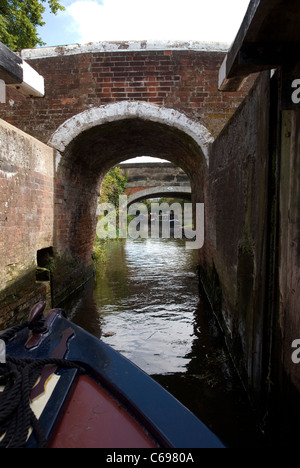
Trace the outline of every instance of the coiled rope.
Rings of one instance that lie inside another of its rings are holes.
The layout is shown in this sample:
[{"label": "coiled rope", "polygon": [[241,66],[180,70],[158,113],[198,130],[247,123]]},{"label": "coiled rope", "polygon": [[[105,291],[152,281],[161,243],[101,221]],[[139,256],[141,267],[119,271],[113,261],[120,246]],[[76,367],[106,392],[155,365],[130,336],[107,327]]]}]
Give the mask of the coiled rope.
[{"label": "coiled rope", "polygon": [[[47,441],[44,432],[39,422],[31,408],[31,391],[46,366],[54,366],[65,369],[77,369],[81,374],[85,373],[85,369],[76,363],[62,359],[53,358],[41,359],[16,359],[6,355],[6,363],[0,364],[0,385],[4,386],[4,390],[0,395],[0,448],[25,448],[30,428],[32,428],[34,434],[39,448],[47,448]],[[32,329],[34,333],[41,333],[43,329],[42,321],[39,320],[34,323],[26,322],[5,332],[0,338],[6,342],[10,339],[18,332],[28,327]]]}]

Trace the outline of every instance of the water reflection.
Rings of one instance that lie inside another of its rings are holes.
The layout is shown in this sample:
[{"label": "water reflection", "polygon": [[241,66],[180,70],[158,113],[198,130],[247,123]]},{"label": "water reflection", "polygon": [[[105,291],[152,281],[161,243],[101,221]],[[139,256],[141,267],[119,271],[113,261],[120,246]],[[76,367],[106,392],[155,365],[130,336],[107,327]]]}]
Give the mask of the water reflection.
[{"label": "water reflection", "polygon": [[107,263],[98,271],[94,280],[87,284],[84,290],[65,307],[74,322],[102,340],[120,352],[157,380],[187,406],[225,442],[230,446],[245,447],[260,446],[261,441],[249,403],[224,345],[223,338],[210,311],[199,295],[199,285],[196,271],[197,263],[197,251],[185,250],[185,242],[178,240],[148,240],[139,240],[115,241],[107,244]]},{"label": "water reflection", "polygon": [[90,291],[82,303],[76,305],[72,315],[75,322],[119,351],[148,373],[153,374],[175,373],[185,369],[190,360],[188,356],[191,351],[194,339],[194,314],[198,304],[198,282],[196,272],[197,256],[195,251],[186,251],[185,242],[179,241],[148,240],[113,242],[107,246],[107,263],[103,270],[98,272],[95,281],[94,292]]}]

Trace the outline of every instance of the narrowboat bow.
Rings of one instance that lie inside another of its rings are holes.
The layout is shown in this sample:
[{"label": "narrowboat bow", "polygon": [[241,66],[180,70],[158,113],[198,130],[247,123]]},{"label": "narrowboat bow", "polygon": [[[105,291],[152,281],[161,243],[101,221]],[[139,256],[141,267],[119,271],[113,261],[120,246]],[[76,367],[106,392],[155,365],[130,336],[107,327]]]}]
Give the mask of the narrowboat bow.
[{"label": "narrowboat bow", "polygon": [[45,303],[39,303],[32,309],[28,322],[0,333],[0,342],[5,348],[5,353],[0,354],[0,447],[19,447],[34,448],[38,447],[61,448],[224,448],[223,444],[201,421],[150,377],[123,356],[67,319],[61,309],[53,309],[44,317]]}]

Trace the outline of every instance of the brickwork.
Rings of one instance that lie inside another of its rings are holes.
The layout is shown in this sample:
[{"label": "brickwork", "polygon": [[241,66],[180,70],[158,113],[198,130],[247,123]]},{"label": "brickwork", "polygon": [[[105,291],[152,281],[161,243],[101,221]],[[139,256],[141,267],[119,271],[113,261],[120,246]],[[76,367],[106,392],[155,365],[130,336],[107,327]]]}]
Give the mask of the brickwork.
[{"label": "brickwork", "polygon": [[[137,193],[145,190],[145,186],[138,186],[136,187],[127,187],[125,191],[125,195],[129,196],[133,195]],[[156,188],[153,186],[147,186],[147,188]]]},{"label": "brickwork", "polygon": [[151,188],[165,186],[190,186],[190,181],[188,177],[182,169],[170,163],[151,163],[140,163],[136,164],[132,163],[125,163],[120,166],[122,171],[126,176],[127,180],[126,189],[126,194],[132,195],[138,191],[144,190],[147,188]]},{"label": "brickwork", "polygon": [[178,110],[193,120],[201,122],[215,137],[238,106],[249,89],[249,85],[240,93],[222,93],[218,91],[218,71],[224,57],[224,52],[184,50],[134,51],[80,53],[69,55],[62,47],[55,56],[29,60],[27,62],[45,77],[46,93],[45,99],[26,100],[17,96],[15,92],[9,90],[8,104],[0,107],[0,117],[46,143],[58,126],[71,117],[90,108],[122,101],[142,101]]},{"label": "brickwork", "polygon": [[[3,121],[0,121],[0,270],[0,310],[3,306],[2,315],[9,315],[12,310],[24,309],[24,296],[28,295],[32,299],[35,288],[40,291],[41,287],[35,283],[35,274],[37,263],[37,251],[53,246],[54,198],[54,153],[52,149],[20,131]],[[5,305],[9,302],[10,306]]]}]

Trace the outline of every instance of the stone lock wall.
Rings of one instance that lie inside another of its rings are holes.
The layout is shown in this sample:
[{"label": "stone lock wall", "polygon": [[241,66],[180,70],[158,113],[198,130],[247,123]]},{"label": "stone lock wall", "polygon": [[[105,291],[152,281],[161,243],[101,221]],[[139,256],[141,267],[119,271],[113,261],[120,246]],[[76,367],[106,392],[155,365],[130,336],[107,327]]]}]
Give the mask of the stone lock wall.
[{"label": "stone lock wall", "polygon": [[219,319],[226,336],[228,345],[241,376],[253,399],[260,400],[263,386],[262,380],[267,377],[267,367],[269,355],[268,342],[266,331],[268,327],[266,306],[267,284],[269,214],[269,175],[270,79],[268,73],[263,73],[244,102],[213,144],[211,149],[209,175],[206,190],[206,239],[204,253],[202,281]]},{"label": "stone lock wall", "polygon": [[41,250],[51,248],[53,244],[54,200],[54,150],[5,122],[0,120],[0,266],[0,325],[17,322],[27,314],[29,307],[42,298],[50,299],[49,281],[39,281],[36,275],[37,265],[37,252]]},{"label": "stone lock wall", "polygon": [[222,327],[232,356],[263,425],[268,422],[265,428],[279,444],[289,446],[298,440],[298,429],[300,412],[299,397],[300,388],[299,369],[300,364],[291,358],[294,351],[298,357],[297,345],[293,347],[293,342],[300,339],[299,304],[299,240],[300,222],[299,208],[300,192],[299,188],[300,110],[283,110],[280,99],[282,83],[279,72],[270,79],[270,72],[263,72],[243,103],[212,145],[210,157],[209,175],[205,189],[206,197],[206,241],[202,256],[201,280]]},{"label": "stone lock wall", "polygon": [[[300,292],[300,190],[299,182],[300,178],[300,110],[283,110],[279,154],[279,174],[280,180],[279,207],[278,256],[279,254],[277,296],[277,307],[274,314],[272,325],[274,332],[272,360],[272,405],[279,414],[281,425],[279,437],[289,447],[293,443],[297,443],[299,432],[300,404],[299,400],[300,384],[299,346],[300,334],[300,318],[299,314]],[[298,76],[300,76],[300,69],[298,64]]]}]

